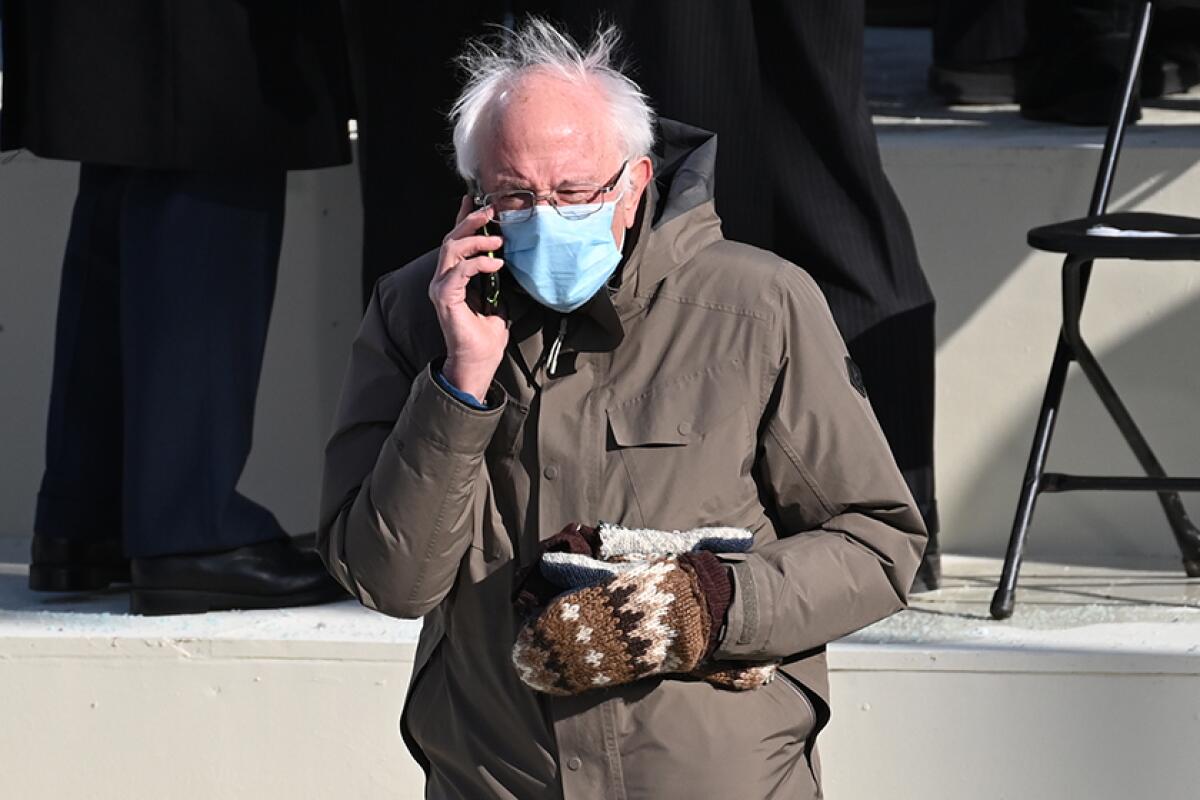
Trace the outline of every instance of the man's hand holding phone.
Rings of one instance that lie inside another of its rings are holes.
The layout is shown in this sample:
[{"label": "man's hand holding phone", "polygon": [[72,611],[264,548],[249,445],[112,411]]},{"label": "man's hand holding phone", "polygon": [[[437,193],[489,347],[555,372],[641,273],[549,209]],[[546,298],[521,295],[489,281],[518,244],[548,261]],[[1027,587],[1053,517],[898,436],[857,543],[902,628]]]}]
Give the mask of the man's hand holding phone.
[{"label": "man's hand holding phone", "polygon": [[[492,255],[503,246],[501,237],[479,233],[494,218],[491,207],[476,209],[470,197],[464,197],[454,229],[444,238],[429,291],[447,347],[447,356],[442,371],[446,379],[455,387],[474,396],[482,402],[503,356],[508,340],[507,320],[495,313],[487,313],[468,302],[470,281],[476,275],[492,277],[503,267],[503,260]],[[498,291],[494,285],[488,289]]]}]

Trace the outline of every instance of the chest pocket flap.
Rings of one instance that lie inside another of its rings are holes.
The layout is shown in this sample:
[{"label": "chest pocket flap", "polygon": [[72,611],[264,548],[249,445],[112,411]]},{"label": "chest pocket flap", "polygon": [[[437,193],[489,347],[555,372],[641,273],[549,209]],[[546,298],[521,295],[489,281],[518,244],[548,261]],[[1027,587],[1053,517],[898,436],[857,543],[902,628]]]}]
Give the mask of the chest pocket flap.
[{"label": "chest pocket flap", "polygon": [[614,442],[620,447],[685,445],[700,438],[742,409],[748,398],[740,369],[734,370],[727,366],[723,368],[715,367],[693,375],[656,384],[645,392],[633,398],[617,402],[608,409],[608,421]]}]

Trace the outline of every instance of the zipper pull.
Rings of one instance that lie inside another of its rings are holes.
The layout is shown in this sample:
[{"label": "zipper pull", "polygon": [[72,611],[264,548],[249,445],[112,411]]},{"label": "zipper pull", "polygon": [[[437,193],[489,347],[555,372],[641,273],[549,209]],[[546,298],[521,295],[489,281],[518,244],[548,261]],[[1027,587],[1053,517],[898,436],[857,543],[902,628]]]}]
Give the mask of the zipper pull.
[{"label": "zipper pull", "polygon": [[549,376],[553,378],[557,367],[558,358],[561,350],[567,327],[567,318],[565,315],[560,318],[560,323],[557,335],[549,350],[547,361],[547,371]]}]

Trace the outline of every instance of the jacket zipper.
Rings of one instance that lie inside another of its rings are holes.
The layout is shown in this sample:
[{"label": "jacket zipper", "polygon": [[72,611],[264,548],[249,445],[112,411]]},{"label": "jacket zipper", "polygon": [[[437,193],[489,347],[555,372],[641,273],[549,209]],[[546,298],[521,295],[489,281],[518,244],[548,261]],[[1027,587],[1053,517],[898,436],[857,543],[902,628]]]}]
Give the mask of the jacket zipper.
[{"label": "jacket zipper", "polygon": [[560,323],[557,335],[549,350],[547,360],[547,373],[549,377],[553,378],[556,370],[557,370],[558,358],[560,354],[568,323],[566,315],[560,317]]}]

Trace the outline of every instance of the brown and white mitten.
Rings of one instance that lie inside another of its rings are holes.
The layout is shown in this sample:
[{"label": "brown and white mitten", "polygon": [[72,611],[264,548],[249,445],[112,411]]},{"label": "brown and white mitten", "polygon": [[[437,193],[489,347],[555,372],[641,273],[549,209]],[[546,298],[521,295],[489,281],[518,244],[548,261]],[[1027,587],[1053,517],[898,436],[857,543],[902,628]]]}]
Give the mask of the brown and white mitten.
[{"label": "brown and white mitten", "polygon": [[522,628],[513,650],[513,662],[522,681],[535,690],[555,695],[572,695],[591,689],[628,683],[656,674],[688,672],[700,664],[709,651],[712,619],[693,567],[678,556],[640,563],[607,581],[559,596],[535,619]]},{"label": "brown and white mitten", "polygon": [[[547,605],[539,617],[525,625],[514,648],[513,660],[523,680],[533,688],[552,694],[573,694],[591,688],[622,683],[659,673],[685,673],[727,690],[750,690],[772,680],[778,662],[712,662],[708,658],[716,647],[734,589],[728,568],[714,556],[713,552],[746,552],[752,544],[752,534],[742,529],[715,526],[681,531],[633,529],[601,522],[595,529],[572,524],[544,543],[538,573],[525,578],[518,593],[518,606],[526,614]],[[694,636],[697,609],[704,632],[703,650],[695,660],[689,636]],[[650,563],[674,562],[668,578],[647,569]],[[595,625],[611,619],[618,619],[616,628]],[[673,632],[688,632],[682,642],[671,638]],[[656,646],[670,639],[660,658]],[[659,591],[649,592],[651,585],[661,584]],[[660,601],[664,607],[646,608]],[[698,597],[698,605],[686,600]],[[663,592],[672,596],[663,602]]]}]

